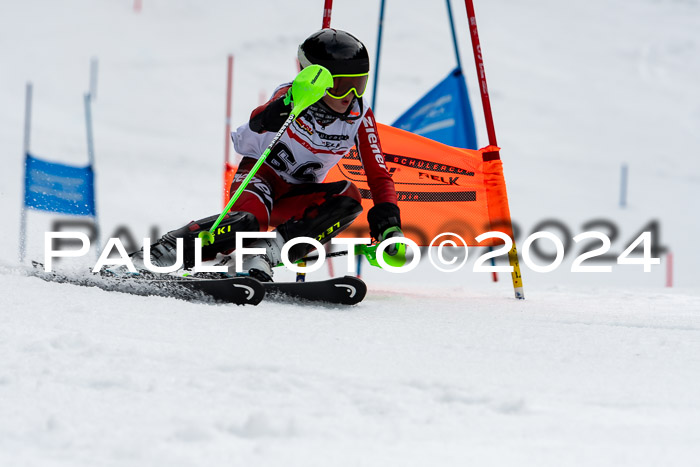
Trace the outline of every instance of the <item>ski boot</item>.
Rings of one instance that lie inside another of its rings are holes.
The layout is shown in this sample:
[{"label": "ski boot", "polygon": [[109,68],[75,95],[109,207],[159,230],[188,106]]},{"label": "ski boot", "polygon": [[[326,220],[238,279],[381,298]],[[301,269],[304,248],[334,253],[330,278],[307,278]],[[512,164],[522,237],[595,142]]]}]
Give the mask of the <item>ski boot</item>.
[{"label": "ski boot", "polygon": [[[241,275],[246,274],[262,282],[272,282],[273,268],[281,262],[281,250],[283,242],[278,233],[275,238],[266,238],[255,240],[248,248],[264,248],[267,253],[259,254],[246,255],[243,261]],[[229,268],[229,274],[236,275],[235,264]]]}]

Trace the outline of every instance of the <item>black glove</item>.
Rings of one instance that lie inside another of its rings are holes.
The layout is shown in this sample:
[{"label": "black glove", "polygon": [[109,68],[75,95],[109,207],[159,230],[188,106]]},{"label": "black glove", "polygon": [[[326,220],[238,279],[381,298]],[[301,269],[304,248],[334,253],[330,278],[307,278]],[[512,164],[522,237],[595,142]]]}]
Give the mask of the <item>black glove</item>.
[{"label": "black glove", "polygon": [[252,131],[258,133],[262,133],[268,131],[277,133],[289,116],[293,108],[291,97],[291,87],[287,94],[269,103],[267,107],[250,120],[249,125]]},{"label": "black glove", "polygon": [[369,210],[367,217],[370,228],[370,233],[373,238],[379,241],[384,240],[383,235],[386,230],[392,227],[401,227],[400,210],[396,204],[388,202],[377,204]]}]

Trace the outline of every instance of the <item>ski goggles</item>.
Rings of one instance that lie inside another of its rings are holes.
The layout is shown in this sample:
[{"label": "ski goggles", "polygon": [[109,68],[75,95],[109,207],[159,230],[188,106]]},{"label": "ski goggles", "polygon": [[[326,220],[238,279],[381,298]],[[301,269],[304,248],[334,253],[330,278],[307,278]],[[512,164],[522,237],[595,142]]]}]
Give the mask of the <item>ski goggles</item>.
[{"label": "ski goggles", "polygon": [[352,91],[358,99],[365,93],[368,81],[368,73],[364,73],[362,74],[345,74],[333,75],[333,87],[328,90],[327,93],[331,98],[338,99],[342,99],[349,95]]}]

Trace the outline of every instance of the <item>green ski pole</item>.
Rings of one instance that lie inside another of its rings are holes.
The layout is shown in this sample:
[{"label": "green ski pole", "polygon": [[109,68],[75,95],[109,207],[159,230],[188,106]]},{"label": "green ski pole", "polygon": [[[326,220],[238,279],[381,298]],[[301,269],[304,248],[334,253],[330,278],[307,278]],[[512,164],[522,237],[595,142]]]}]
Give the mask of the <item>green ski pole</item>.
[{"label": "green ski pole", "polygon": [[260,168],[271,151],[297,116],[307,108],[322,98],[328,89],[333,86],[333,79],[331,73],[325,68],[319,65],[310,65],[302,70],[297,76],[292,84],[293,108],[288,118],[279,130],[267,148],[260,157],[252,169],[245,178],[209,231],[203,231],[199,233],[199,237],[202,241],[202,246],[214,243],[214,237],[213,233],[245,189]]}]

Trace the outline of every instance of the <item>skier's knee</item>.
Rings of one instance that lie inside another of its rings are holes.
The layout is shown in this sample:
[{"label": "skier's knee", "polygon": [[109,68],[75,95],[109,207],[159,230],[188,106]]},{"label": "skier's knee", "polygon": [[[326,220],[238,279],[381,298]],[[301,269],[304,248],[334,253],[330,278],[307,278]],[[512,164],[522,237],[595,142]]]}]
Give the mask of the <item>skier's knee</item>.
[{"label": "skier's knee", "polygon": [[[306,216],[299,220],[292,219],[278,226],[277,230],[284,241],[303,236],[313,238],[324,244],[347,228],[362,211],[361,203],[350,196],[337,196],[319,206],[312,216]],[[296,245],[289,250],[289,257],[292,262],[302,258],[311,251],[312,247],[304,242]]]},{"label": "skier's knee", "polygon": [[[342,196],[346,196],[351,198],[361,204],[362,197],[360,192],[356,185],[349,181],[347,181],[348,186],[341,194]],[[360,213],[362,209],[360,206]]]}]

